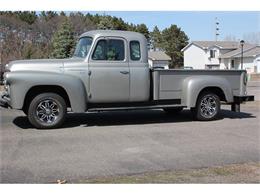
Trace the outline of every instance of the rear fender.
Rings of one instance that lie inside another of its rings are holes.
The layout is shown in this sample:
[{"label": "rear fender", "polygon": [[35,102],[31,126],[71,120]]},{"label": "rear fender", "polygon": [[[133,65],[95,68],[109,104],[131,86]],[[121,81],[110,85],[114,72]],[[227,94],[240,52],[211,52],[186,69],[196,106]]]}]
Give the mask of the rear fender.
[{"label": "rear fender", "polygon": [[195,76],[186,78],[183,83],[182,88],[182,104],[187,106],[188,107],[195,107],[197,99],[200,93],[203,89],[212,87],[216,87],[222,90],[225,96],[227,102],[233,102],[233,98],[232,89],[229,83],[225,78],[217,76],[207,76],[201,75],[203,76]]}]

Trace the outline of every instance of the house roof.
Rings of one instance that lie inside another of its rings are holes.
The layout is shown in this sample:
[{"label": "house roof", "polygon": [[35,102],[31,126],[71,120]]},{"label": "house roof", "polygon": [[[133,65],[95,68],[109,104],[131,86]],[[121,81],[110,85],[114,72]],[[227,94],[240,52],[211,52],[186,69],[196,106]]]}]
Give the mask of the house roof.
[{"label": "house roof", "polygon": [[166,52],[161,51],[148,51],[148,58],[152,60],[166,60],[168,61],[172,59],[165,53]]},{"label": "house roof", "polygon": [[[244,47],[243,56],[246,57],[250,57],[260,55],[260,46],[253,45],[249,46],[250,45],[245,45]],[[226,58],[237,57],[241,57],[241,48],[239,48],[235,50],[224,54],[219,57],[221,58]]]},{"label": "house roof", "polygon": [[[190,43],[182,49],[182,51],[186,50],[189,46],[193,44],[201,48],[202,49],[207,49],[214,46],[219,47],[221,49],[238,49],[240,47],[240,43],[236,41],[194,41]],[[245,43],[245,47],[246,45],[250,45],[252,44]]]},{"label": "house roof", "polygon": [[195,44],[206,49],[210,47],[215,46],[219,47],[223,49],[232,49],[237,48],[239,47],[239,43],[234,41],[194,41],[194,45]]}]

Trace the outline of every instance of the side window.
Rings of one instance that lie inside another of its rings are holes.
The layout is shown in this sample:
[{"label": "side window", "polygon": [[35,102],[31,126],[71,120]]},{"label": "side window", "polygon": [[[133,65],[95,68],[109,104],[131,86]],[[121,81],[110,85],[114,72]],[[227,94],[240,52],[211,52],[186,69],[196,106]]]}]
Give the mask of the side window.
[{"label": "side window", "polygon": [[111,40],[108,40],[107,58],[107,60],[118,61],[123,61],[125,59],[125,55],[124,42],[123,40],[113,39],[109,39]]},{"label": "side window", "polygon": [[107,48],[106,40],[99,40],[94,51],[92,58],[94,60],[106,60],[106,46]]},{"label": "side window", "polygon": [[130,41],[130,54],[131,60],[136,61],[140,60],[141,56],[140,48],[140,44],[139,41]]},{"label": "side window", "polygon": [[122,40],[114,39],[111,39],[107,40],[99,40],[97,44],[93,54],[92,57],[93,60],[100,60],[117,61],[123,61],[125,58],[125,54],[124,41]]}]

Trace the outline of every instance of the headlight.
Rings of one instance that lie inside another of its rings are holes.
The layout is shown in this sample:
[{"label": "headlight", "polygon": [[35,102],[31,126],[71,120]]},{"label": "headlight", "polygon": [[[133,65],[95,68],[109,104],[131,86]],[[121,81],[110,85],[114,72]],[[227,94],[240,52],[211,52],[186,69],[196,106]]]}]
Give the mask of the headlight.
[{"label": "headlight", "polygon": [[6,64],[5,67],[4,72],[10,72],[10,69],[9,64]]},{"label": "headlight", "polygon": [[9,72],[5,72],[3,76],[3,84],[6,85],[4,86],[9,85]]},{"label": "headlight", "polygon": [[7,81],[5,77],[4,78],[3,83],[5,91],[6,89],[7,91],[8,86],[7,85]]}]

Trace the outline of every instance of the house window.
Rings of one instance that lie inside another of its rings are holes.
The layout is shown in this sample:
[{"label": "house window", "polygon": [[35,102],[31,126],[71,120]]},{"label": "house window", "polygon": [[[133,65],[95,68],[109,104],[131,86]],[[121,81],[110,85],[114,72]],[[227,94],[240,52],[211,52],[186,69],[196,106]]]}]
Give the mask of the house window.
[{"label": "house window", "polygon": [[234,61],[235,60],[231,60],[231,68],[234,69],[235,68]]},{"label": "house window", "polygon": [[215,55],[216,51],[214,50],[210,50],[210,58],[215,58]]}]

